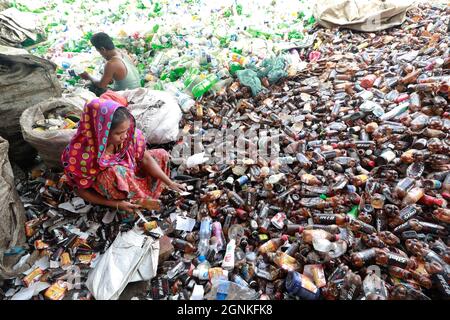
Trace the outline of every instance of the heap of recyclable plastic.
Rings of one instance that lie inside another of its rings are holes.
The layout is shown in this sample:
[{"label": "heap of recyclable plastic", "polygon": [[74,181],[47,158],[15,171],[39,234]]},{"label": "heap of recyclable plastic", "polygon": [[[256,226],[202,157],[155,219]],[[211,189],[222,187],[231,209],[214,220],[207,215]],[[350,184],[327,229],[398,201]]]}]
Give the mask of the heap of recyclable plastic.
[{"label": "heap of recyclable plastic", "polygon": [[[104,2],[73,0],[44,0],[36,1],[31,4],[22,0],[14,0],[10,4],[20,10],[34,12],[43,24],[47,40],[34,45],[29,49],[33,54],[47,58],[58,65],[57,71],[64,87],[70,89],[84,84],[77,75],[85,71],[98,77],[101,73],[103,60],[89,42],[90,37],[97,32],[107,32],[114,40],[117,47],[126,50],[134,60],[140,72],[143,86],[159,89],[168,89],[167,84],[173,82],[176,88],[183,90],[197,99],[219,82],[219,87],[230,83],[219,80],[230,79],[239,70],[249,65],[256,67],[276,57],[282,62],[280,76],[294,75],[298,68],[298,57],[289,53],[289,49],[311,47],[315,38],[307,32],[315,22],[308,5],[302,1],[289,1],[285,0],[271,1],[233,1],[229,0],[217,2],[199,0],[171,1],[135,0],[124,0],[109,2],[106,6]],[[201,85],[193,90],[201,80],[205,80]]]}]

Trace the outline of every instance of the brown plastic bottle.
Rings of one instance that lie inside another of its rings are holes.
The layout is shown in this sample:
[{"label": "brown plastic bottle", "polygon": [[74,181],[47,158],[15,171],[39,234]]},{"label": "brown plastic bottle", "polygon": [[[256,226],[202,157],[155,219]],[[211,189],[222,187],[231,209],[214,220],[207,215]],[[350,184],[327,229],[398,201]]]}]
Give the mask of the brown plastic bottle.
[{"label": "brown plastic bottle", "polygon": [[181,239],[175,238],[173,238],[172,241],[172,245],[173,245],[175,249],[180,250],[186,253],[193,253],[196,251],[196,247],[189,242]]},{"label": "brown plastic bottle", "polygon": [[376,258],[375,260],[376,264],[383,266],[397,266],[404,269],[407,269],[414,265],[413,264],[413,263],[410,259],[398,254],[397,254],[387,251],[379,249],[375,249],[376,251]]},{"label": "brown plastic bottle", "polygon": [[341,287],[340,298],[342,300],[353,300],[357,298],[361,291],[362,283],[361,277],[350,270],[345,276],[342,288]]},{"label": "brown plastic bottle", "polygon": [[383,231],[378,233],[379,238],[387,245],[390,246],[396,246],[400,243],[400,239],[391,232],[389,231]]},{"label": "brown plastic bottle", "polygon": [[432,283],[431,279],[428,277],[415,271],[411,271],[412,278],[417,282],[418,282],[420,286],[425,288],[427,289],[431,289],[433,284]]},{"label": "brown plastic bottle", "polygon": [[376,253],[375,248],[370,248],[372,249],[367,249],[362,251],[353,253],[351,254],[351,258],[352,264],[356,267],[360,268],[368,264],[375,262]]},{"label": "brown plastic bottle", "polygon": [[294,241],[290,246],[285,252],[288,255],[292,257],[295,257],[299,250],[300,245],[298,241]]},{"label": "brown plastic bottle", "polygon": [[311,225],[307,225],[303,226],[304,229],[309,230],[317,230],[319,229],[324,230],[332,234],[338,234],[340,233],[339,226],[337,225],[329,225],[313,224],[309,224]]},{"label": "brown plastic bottle", "polygon": [[390,266],[388,269],[389,274],[394,277],[408,281],[413,279],[412,273],[409,271],[396,266]]},{"label": "brown plastic bottle", "polygon": [[360,220],[356,219],[351,219],[348,224],[349,229],[353,231],[358,231],[369,234],[376,233],[377,230],[371,225],[368,224]]},{"label": "brown plastic bottle", "polygon": [[301,236],[304,243],[306,243],[311,244],[314,237],[317,237],[331,241],[335,241],[339,239],[339,236],[325,231],[320,229],[316,230],[307,230],[303,228],[302,229]]},{"label": "brown plastic bottle", "polygon": [[288,235],[295,235],[295,233],[300,232],[304,229],[303,228],[302,225],[298,224],[288,224],[285,226],[285,230],[284,232]]},{"label": "brown plastic bottle", "polygon": [[437,208],[439,209],[434,210],[432,215],[433,215],[434,218],[445,223],[450,224],[450,209],[441,208]]},{"label": "brown plastic bottle", "polygon": [[394,228],[411,219],[416,217],[421,211],[420,207],[416,205],[410,205],[405,207],[399,212],[397,216],[392,219],[391,218],[390,224],[389,224],[391,228]]},{"label": "brown plastic bottle", "polygon": [[284,235],[280,238],[271,239],[260,246],[258,250],[261,254],[270,252],[274,252],[277,251],[278,248],[285,243],[288,239],[287,235]]},{"label": "brown plastic bottle", "polygon": [[235,192],[233,191],[229,191],[227,192],[228,198],[229,200],[232,205],[239,208],[239,207],[243,207],[245,205],[245,201]]},{"label": "brown plastic bottle", "polygon": [[407,195],[408,190],[412,188],[414,186],[415,180],[411,178],[407,177],[398,182],[398,183],[394,189],[393,195],[398,198],[402,199],[403,198]]},{"label": "brown plastic bottle", "polygon": [[363,234],[362,239],[365,245],[371,248],[385,248],[386,246],[386,245],[376,234],[372,234],[368,235],[367,234]]},{"label": "brown plastic bottle", "polygon": [[415,203],[419,201],[424,195],[424,191],[423,189],[418,187],[413,187],[415,188],[410,189],[405,196],[402,203],[404,205],[410,205]]},{"label": "brown plastic bottle", "polygon": [[318,214],[313,216],[313,219],[314,223],[321,224],[334,224],[340,226],[344,225],[349,221],[349,217],[341,214]]}]

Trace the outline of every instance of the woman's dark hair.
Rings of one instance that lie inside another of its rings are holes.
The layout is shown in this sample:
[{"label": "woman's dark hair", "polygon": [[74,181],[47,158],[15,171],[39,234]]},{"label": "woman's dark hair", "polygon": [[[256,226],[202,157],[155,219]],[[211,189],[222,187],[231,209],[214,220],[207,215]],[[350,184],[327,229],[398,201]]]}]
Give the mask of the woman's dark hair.
[{"label": "woman's dark hair", "polygon": [[93,35],[90,40],[93,46],[98,49],[104,48],[107,50],[111,50],[115,49],[115,46],[112,40],[109,35],[103,32],[100,32]]},{"label": "woman's dark hair", "polygon": [[115,110],[111,124],[110,131],[113,131],[118,125],[127,120],[131,120],[131,116],[128,110],[124,107],[120,107]]}]

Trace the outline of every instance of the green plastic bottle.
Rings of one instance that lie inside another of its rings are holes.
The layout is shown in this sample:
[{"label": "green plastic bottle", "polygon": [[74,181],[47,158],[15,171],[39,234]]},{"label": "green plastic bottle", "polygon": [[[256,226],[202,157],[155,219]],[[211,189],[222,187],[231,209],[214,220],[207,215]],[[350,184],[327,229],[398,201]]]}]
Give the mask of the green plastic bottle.
[{"label": "green plastic bottle", "polygon": [[179,67],[170,71],[169,78],[171,82],[173,82],[177,80],[183,76],[186,71],[186,68],[184,67]]},{"label": "green plastic bottle", "polygon": [[357,205],[353,206],[351,210],[346,214],[350,216],[351,216],[351,217],[356,219],[358,216],[358,209],[359,209]]},{"label": "green plastic bottle", "polygon": [[238,63],[233,62],[230,64],[229,71],[232,76],[234,76],[235,75],[237,71],[245,69],[242,67],[244,66],[242,66]]},{"label": "green plastic bottle", "polygon": [[206,77],[199,83],[192,88],[192,93],[194,97],[194,98],[198,98],[205,94],[208,91],[219,81],[218,77],[214,74],[210,74]]},{"label": "green plastic bottle", "polygon": [[188,73],[187,72],[183,82],[186,89],[191,90],[187,88],[191,87],[192,89],[192,86],[191,86],[200,73],[200,70],[197,68],[194,68],[190,69]]}]

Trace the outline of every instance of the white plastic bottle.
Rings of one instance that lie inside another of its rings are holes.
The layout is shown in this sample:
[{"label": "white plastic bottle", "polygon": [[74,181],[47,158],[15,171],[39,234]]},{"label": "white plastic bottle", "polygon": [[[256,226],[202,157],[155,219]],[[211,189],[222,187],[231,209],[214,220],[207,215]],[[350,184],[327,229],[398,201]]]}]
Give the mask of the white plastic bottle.
[{"label": "white plastic bottle", "polygon": [[190,300],[203,300],[204,298],[204,289],[203,285],[197,285],[197,283],[194,287]]},{"label": "white plastic bottle", "polygon": [[202,255],[198,257],[199,263],[196,268],[192,273],[194,277],[196,277],[200,280],[207,280],[209,279],[209,275],[210,263],[207,261],[205,256]]},{"label": "white plastic bottle", "polygon": [[231,270],[234,268],[235,264],[235,251],[236,243],[235,239],[231,239],[226,248],[226,252],[222,263],[222,268],[226,270]]}]

